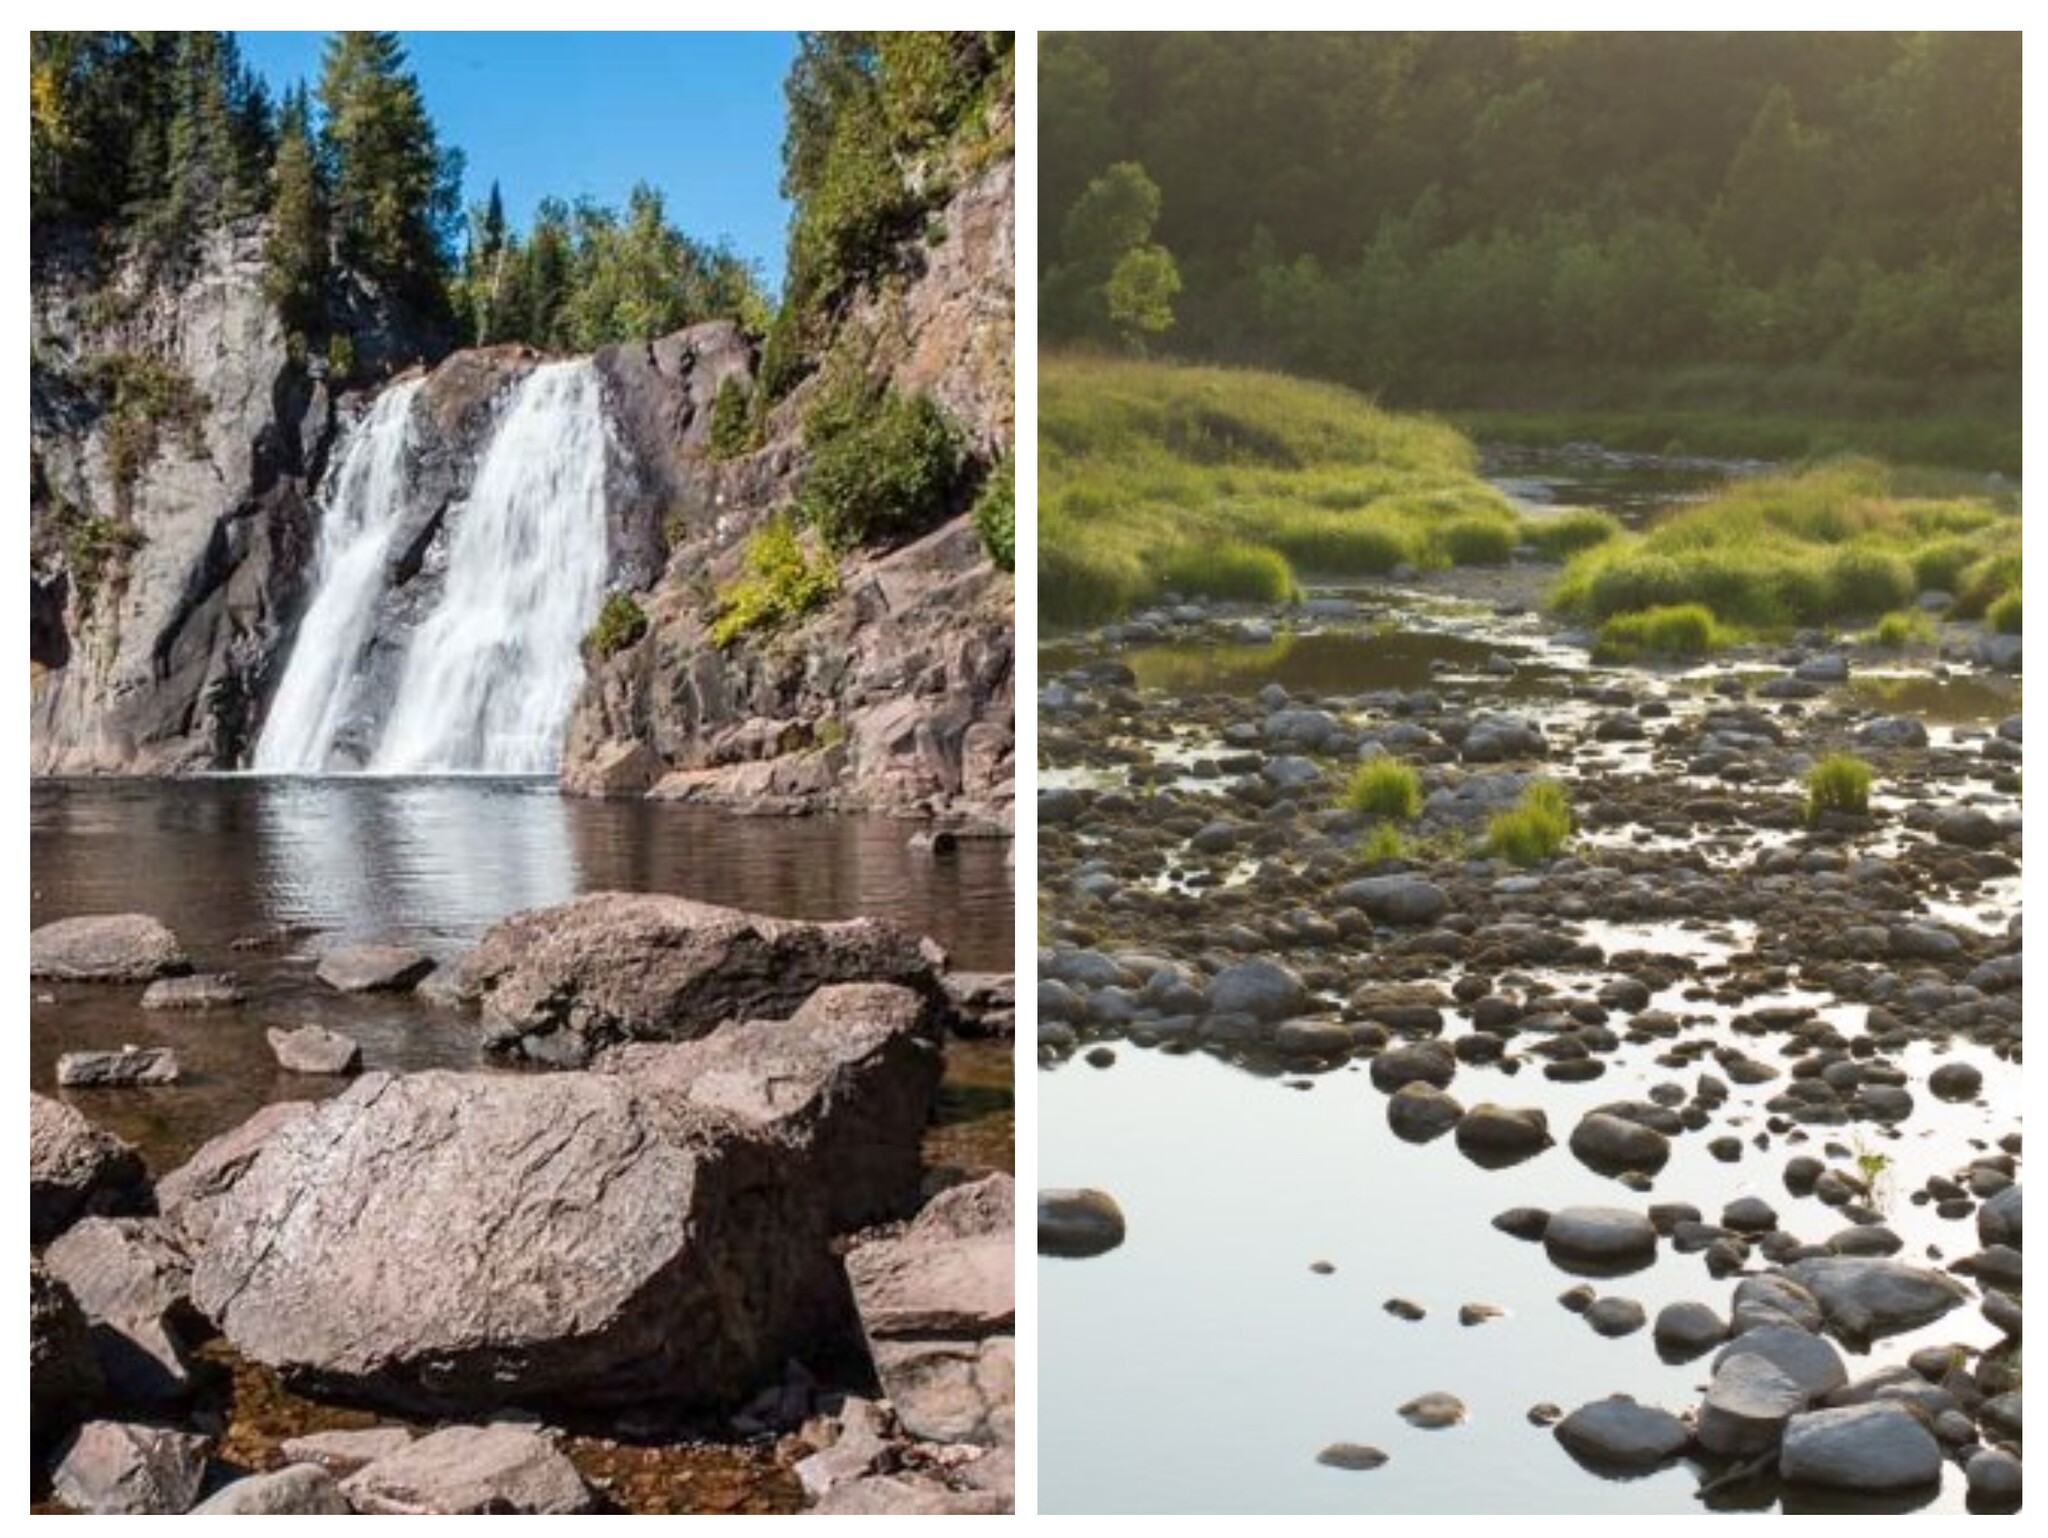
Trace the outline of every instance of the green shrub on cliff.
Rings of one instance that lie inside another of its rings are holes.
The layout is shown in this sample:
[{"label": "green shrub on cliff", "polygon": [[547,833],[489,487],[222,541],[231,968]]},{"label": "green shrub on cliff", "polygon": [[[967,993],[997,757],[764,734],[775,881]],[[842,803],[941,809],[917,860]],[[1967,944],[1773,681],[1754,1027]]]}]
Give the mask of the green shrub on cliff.
[{"label": "green shrub on cliff", "polygon": [[709,434],[711,456],[717,459],[738,458],[759,446],[757,423],[751,408],[751,391],[738,376],[729,375],[721,383],[714,399]]},{"label": "green shrub on cliff", "polygon": [[1015,562],[1014,461],[1006,454],[990,472],[972,510],[973,521],[994,563],[1004,571],[1014,571]]},{"label": "green shrub on cliff", "polygon": [[636,599],[629,593],[615,592],[608,596],[585,641],[586,650],[599,661],[608,659],[640,640],[647,632],[649,621]]},{"label": "green shrub on cliff", "polygon": [[778,629],[827,604],[839,589],[837,564],[829,550],[807,553],[795,522],[785,514],[770,518],[749,539],[742,554],[742,573],[716,589],[710,634],[713,644],[723,649],[749,633]]},{"label": "green shrub on cliff", "polygon": [[956,434],[938,406],[926,396],[904,397],[891,386],[878,390],[851,372],[843,380],[828,382],[805,418],[805,441],[812,457],[797,501],[800,516],[838,550],[892,542],[928,529],[947,513],[958,480],[962,455]]},{"label": "green shrub on cliff", "polygon": [[165,430],[176,431],[190,453],[204,450],[199,427],[208,403],[187,375],[173,363],[138,352],[112,351],[92,355],[84,364],[85,379],[102,401],[106,411],[104,442],[108,475],[114,483],[118,510],[125,514],[127,499],[136,481],[160,448]]}]

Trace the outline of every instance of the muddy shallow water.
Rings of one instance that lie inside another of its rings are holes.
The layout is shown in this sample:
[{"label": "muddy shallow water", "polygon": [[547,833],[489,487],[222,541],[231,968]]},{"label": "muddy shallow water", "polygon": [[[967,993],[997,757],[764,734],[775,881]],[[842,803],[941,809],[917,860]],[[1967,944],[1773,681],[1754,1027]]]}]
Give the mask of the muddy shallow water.
[{"label": "muddy shallow water", "polygon": [[[250,994],[242,1009],[187,1013],[140,1010],[140,989],[36,984],[30,1018],[32,1087],[50,1091],[61,1052],[133,1044],[175,1047],[186,1077],[169,1089],[66,1092],[84,1114],[136,1142],[159,1174],[267,1101],[335,1093],[345,1082],[282,1074],[265,1041],[265,1026],[316,1022],[357,1038],[368,1069],[477,1066],[472,1020],[406,996],[337,996],[312,976],[321,949],[347,942],[391,941],[450,958],[506,913],[605,889],[660,891],[801,919],[883,916],[941,941],[961,968],[1008,971],[1012,963],[1011,888],[1003,842],[969,840],[937,859],[906,847],[915,824],[880,817],[740,818],[703,808],[565,800],[549,782],[528,780],[277,780],[225,777],[203,780],[38,782],[31,791],[32,923],[86,913],[140,910],[160,916],[180,935],[199,970],[233,970]],[[1008,1103],[990,1107],[985,1064],[977,1113],[1007,1118]],[[235,940],[275,935],[283,926],[288,937],[259,949],[234,949]],[[989,1149],[1008,1142],[1006,1122]]]}]

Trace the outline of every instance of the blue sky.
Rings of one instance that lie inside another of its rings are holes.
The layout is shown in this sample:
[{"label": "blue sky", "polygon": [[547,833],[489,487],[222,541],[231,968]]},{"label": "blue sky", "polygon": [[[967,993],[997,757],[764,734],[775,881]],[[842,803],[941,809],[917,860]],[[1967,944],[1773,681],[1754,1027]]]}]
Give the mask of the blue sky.
[{"label": "blue sky", "polygon": [[[524,230],[539,199],[553,194],[572,202],[583,195],[620,207],[634,182],[645,179],[664,192],[670,220],[695,239],[728,239],[739,253],[758,262],[769,286],[781,283],[787,208],[777,193],[784,111],[781,85],[797,48],[794,34],[680,33],[420,33],[400,34],[442,141],[466,154],[465,203],[480,201],[497,179],[513,226]],[[238,32],[246,60],[278,91],[300,79],[316,86],[325,33]]]}]

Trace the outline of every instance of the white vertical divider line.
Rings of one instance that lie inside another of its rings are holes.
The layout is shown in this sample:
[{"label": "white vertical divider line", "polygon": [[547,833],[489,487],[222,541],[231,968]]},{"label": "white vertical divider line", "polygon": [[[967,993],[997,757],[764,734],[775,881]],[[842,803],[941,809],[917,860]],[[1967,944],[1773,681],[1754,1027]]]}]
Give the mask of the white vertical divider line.
[{"label": "white vertical divider line", "polygon": [[[1015,661],[1016,719],[1014,841],[1016,1039],[1014,1075],[1016,1178],[1035,1214],[1039,1139],[1036,1044],[1037,869],[1038,529],[1038,313],[1036,280],[1038,151],[1037,32],[1026,28],[1016,38],[1014,227],[1015,339],[1015,438],[1012,452],[1016,480]],[[1035,1238],[1027,1244],[1020,1215],[1015,1249],[1017,1308],[1016,1416],[1017,1420],[1016,1510],[1021,1517],[1038,1513],[1038,1412],[1039,1326]]]}]

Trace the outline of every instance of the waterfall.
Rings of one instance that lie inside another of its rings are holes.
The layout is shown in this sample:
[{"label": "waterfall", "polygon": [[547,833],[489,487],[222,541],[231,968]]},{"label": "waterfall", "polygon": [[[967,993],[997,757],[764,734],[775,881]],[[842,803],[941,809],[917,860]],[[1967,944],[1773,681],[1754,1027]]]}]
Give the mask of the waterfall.
[{"label": "waterfall", "polygon": [[[343,574],[343,562],[322,560],[321,590],[302,633],[257,755],[256,768],[315,772],[337,766],[335,730],[357,709],[374,716],[367,761],[372,774],[553,773],[559,766],[562,733],[584,678],[581,643],[602,601],[609,557],[605,494],[609,440],[598,375],[586,361],[538,367],[518,384],[482,452],[466,501],[449,512],[444,582],[437,603],[411,633],[388,700],[354,700],[388,565],[388,527],[397,522],[403,501],[402,476],[388,476],[382,490],[390,505],[354,516],[387,525],[386,539],[368,559],[367,593],[337,596],[336,605],[361,607],[362,619],[313,630],[311,621]],[[320,714],[283,712],[302,668],[311,673],[305,692],[328,697]],[[358,451],[368,453],[375,415],[351,447],[335,495],[336,509],[352,493],[347,474]],[[338,535],[351,560],[368,535]]]},{"label": "waterfall", "polygon": [[366,419],[347,439],[325,494],[315,568],[313,600],[302,621],[290,661],[270,711],[253,760],[256,770],[275,773],[315,773],[327,768],[335,736],[362,702],[361,655],[371,639],[384,587],[389,546],[404,509],[405,462],[410,438],[411,407],[422,381],[410,380],[380,395]]}]

